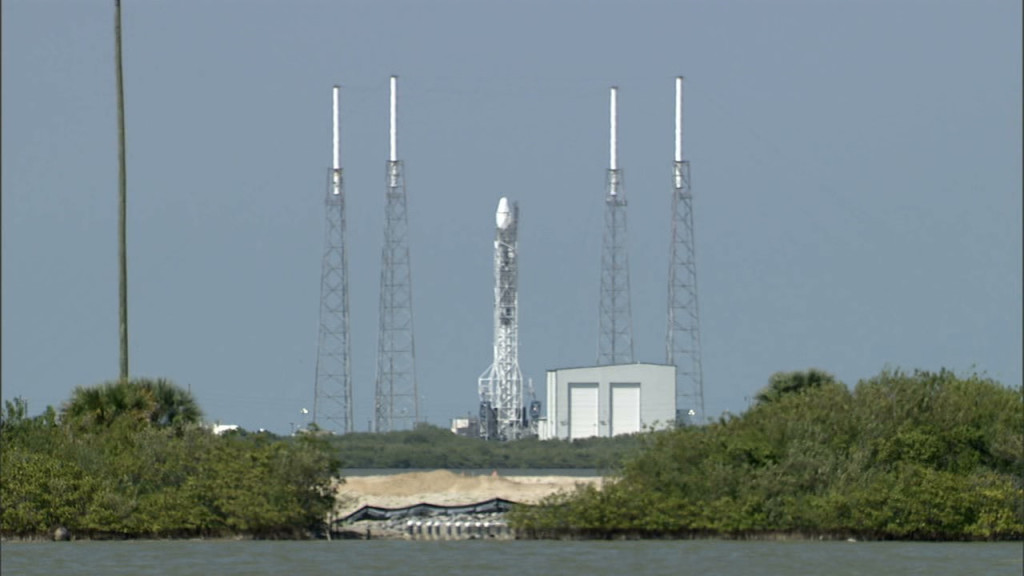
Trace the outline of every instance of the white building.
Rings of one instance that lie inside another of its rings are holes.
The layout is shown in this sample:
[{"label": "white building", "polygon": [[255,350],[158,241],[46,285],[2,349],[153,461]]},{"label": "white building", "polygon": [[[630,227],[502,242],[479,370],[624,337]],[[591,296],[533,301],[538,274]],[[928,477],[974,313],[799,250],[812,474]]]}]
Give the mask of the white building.
[{"label": "white building", "polygon": [[547,420],[540,422],[539,439],[576,439],[597,436],[603,437],[640,432],[646,429],[670,427],[674,422],[676,413],[675,398],[676,367],[671,365],[637,363],[579,368],[548,370],[547,375]]}]

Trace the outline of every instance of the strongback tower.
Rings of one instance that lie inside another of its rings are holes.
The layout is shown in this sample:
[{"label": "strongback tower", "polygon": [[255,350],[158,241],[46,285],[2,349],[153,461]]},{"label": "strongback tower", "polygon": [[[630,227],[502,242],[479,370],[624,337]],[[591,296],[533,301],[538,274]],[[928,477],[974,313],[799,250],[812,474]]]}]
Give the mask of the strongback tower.
[{"label": "strongback tower", "polygon": [[676,397],[677,421],[681,423],[702,423],[704,419],[704,407],[699,319],[692,202],[689,162],[682,159],[682,77],[676,77],[675,152],[673,167],[673,186],[671,208],[671,237],[668,291],[668,325],[666,345],[667,363],[676,365]]},{"label": "strongback tower", "polygon": [[377,367],[375,389],[375,431],[382,432],[412,428],[419,419],[419,403],[415,367],[411,273],[405,184],[402,172],[402,162],[398,160],[396,124],[397,100],[396,76],[390,76],[390,153],[386,168],[386,202],[384,241],[381,256],[380,299]]},{"label": "strongback tower", "polygon": [[512,440],[520,438],[524,431],[522,376],[518,362],[518,295],[517,288],[518,268],[517,231],[519,219],[518,205],[502,197],[499,201],[496,213],[496,235],[494,243],[494,274],[495,284],[493,316],[494,320],[493,363],[478,379],[480,406],[480,436],[485,439]]},{"label": "strongback tower", "polygon": [[350,363],[351,353],[349,319],[349,303],[345,203],[339,145],[339,86],[333,86],[333,147],[332,166],[328,173],[328,185],[325,200],[325,232],[322,265],[319,329],[313,410],[313,424],[341,433],[353,432],[353,414]]},{"label": "strongback tower", "polygon": [[599,312],[598,365],[634,363],[634,356],[630,297],[630,290],[627,242],[626,200],[623,193],[622,172],[617,165],[617,86],[610,89],[610,164],[607,176],[605,223],[602,248],[601,287]]}]

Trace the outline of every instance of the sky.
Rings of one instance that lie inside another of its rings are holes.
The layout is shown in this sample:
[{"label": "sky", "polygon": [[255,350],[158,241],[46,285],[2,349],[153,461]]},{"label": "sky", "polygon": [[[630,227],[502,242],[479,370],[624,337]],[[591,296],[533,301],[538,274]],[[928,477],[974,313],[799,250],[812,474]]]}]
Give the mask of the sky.
[{"label": "sky", "polygon": [[[398,75],[398,154],[406,169],[417,367],[422,419],[440,426],[477,409],[477,377],[492,361],[493,238],[496,201],[506,195],[520,206],[520,365],[543,400],[546,370],[596,363],[603,199],[608,158],[608,88],[618,86],[619,161],[628,203],[628,235],[636,361],[664,363],[675,76],[685,76],[684,155],[691,164],[706,414],[741,413],[774,372],[821,368],[851,386],[886,369],[975,371],[1014,387],[1022,384],[1022,6],[1014,0],[552,1],[123,1],[127,151],[130,362],[132,376],[168,378],[193,392],[209,421],[283,433],[307,423],[314,390],[326,178],[331,159],[331,86],[342,85],[342,151],[347,207],[355,428],[364,431],[372,417],[388,133],[388,77]],[[117,245],[117,145],[112,2],[95,0],[4,0],[2,7],[2,397],[27,399],[31,414],[66,401],[74,387],[98,384],[118,376]]]}]

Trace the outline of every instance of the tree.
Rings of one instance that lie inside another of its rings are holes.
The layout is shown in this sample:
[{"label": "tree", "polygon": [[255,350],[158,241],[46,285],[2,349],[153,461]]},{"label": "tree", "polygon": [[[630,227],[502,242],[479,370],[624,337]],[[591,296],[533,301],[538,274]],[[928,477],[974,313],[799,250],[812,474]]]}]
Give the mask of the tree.
[{"label": "tree", "polygon": [[200,423],[202,418],[202,412],[191,393],[165,379],[158,379],[154,380],[138,380],[139,385],[151,395],[155,403],[153,411],[150,416],[150,422],[158,426],[173,426],[192,425]]},{"label": "tree", "polygon": [[755,397],[758,404],[764,404],[776,401],[786,395],[799,393],[814,389],[838,384],[836,378],[830,373],[814,368],[803,371],[783,372],[777,372],[770,377],[768,386],[762,389]]},{"label": "tree", "polygon": [[75,387],[71,398],[62,408],[62,420],[83,429],[109,428],[116,420],[125,419],[139,424],[146,423],[160,427],[194,425],[201,421],[202,413],[192,394],[164,379],[134,379],[136,380],[107,382],[93,387]]}]

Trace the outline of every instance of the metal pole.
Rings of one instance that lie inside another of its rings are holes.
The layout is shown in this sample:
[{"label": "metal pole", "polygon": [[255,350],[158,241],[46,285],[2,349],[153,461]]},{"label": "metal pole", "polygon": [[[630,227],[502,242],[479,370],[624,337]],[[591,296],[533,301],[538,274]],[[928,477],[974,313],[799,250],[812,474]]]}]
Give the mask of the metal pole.
[{"label": "metal pole", "polygon": [[[617,170],[617,87],[611,87],[610,92],[610,162],[609,166],[610,170]],[[612,194],[617,193],[613,189]]]},{"label": "metal pole", "polygon": [[390,151],[389,160],[393,162],[397,161],[397,131],[396,127],[397,105],[397,85],[396,87],[397,76],[390,76]]},{"label": "metal pole", "polygon": [[127,382],[129,374],[127,287],[126,222],[126,151],[122,54],[121,9],[121,0],[115,0],[115,55],[118,122],[119,201],[118,235],[119,257],[119,329],[120,351],[120,379]]}]

